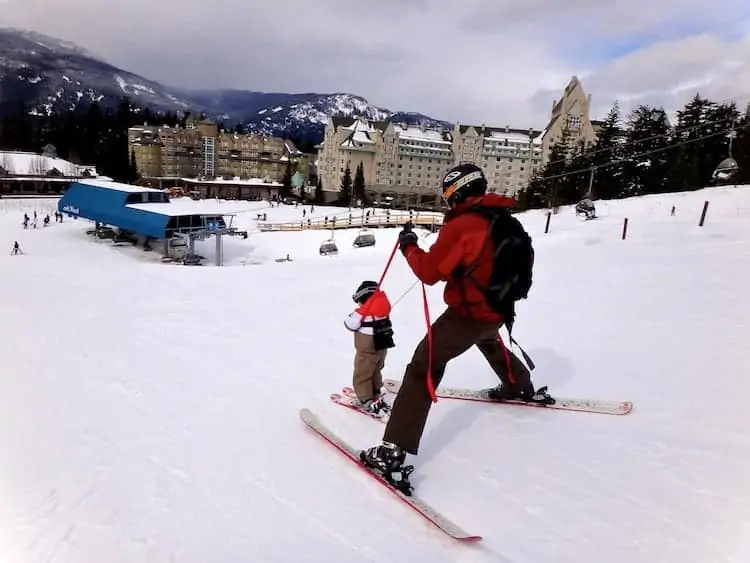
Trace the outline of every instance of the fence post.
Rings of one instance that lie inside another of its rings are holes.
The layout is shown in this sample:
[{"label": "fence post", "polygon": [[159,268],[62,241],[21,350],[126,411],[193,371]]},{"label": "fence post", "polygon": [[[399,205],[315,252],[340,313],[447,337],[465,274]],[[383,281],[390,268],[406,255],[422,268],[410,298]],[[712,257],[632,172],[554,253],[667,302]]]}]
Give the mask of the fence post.
[{"label": "fence post", "polygon": [[546,235],[549,231],[552,213],[551,211],[547,213],[547,215],[545,227],[545,233]]},{"label": "fence post", "polygon": [[628,218],[625,218],[623,224],[621,239],[621,240],[625,240],[627,235],[628,223]]},{"label": "fence post", "polygon": [[709,201],[705,201],[704,204],[701,215],[700,219],[699,224],[700,227],[704,226],[704,224],[706,217],[709,204]]}]

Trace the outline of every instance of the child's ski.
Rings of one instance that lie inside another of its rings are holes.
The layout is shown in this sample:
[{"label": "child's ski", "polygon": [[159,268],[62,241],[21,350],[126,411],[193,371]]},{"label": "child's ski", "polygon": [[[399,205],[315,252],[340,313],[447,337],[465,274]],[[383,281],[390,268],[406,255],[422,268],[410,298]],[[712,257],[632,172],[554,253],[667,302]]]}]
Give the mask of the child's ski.
[{"label": "child's ski", "polygon": [[380,413],[372,413],[365,410],[360,406],[359,401],[356,396],[348,393],[349,388],[344,388],[341,393],[343,394],[335,393],[330,394],[330,399],[335,403],[360,413],[379,422],[386,423],[389,418],[390,412],[388,411]]},{"label": "child's ski", "polygon": [[392,485],[378,472],[364,465],[360,459],[360,453],[322,422],[317,415],[308,409],[304,408],[300,410],[300,418],[306,425],[358,466],[369,474],[376,480],[429,522],[451,537],[460,541],[473,542],[481,540],[481,536],[470,534],[445,517],[414,494],[406,495]]},{"label": "child's ski", "polygon": [[[488,398],[485,390],[450,387],[439,387],[436,391],[438,398],[457,399],[508,405],[562,410],[615,415],[624,415],[630,413],[633,407],[633,403],[629,401],[615,401],[594,399],[564,398],[555,397],[555,402],[551,404],[545,403],[538,403],[519,400],[497,400]],[[401,385],[400,381],[387,378],[384,382],[384,388],[391,393],[397,394]]]}]

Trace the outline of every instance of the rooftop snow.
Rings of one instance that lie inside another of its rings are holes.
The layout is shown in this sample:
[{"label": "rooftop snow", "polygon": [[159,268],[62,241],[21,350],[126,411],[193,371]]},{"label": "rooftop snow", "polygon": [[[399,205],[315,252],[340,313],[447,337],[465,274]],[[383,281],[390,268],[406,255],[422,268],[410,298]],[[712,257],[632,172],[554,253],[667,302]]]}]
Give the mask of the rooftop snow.
[{"label": "rooftop snow", "polygon": [[405,128],[402,126],[396,126],[395,131],[400,138],[432,143],[452,144],[452,141],[444,139],[442,131],[431,129],[426,129],[423,131],[419,126],[408,126]]},{"label": "rooftop snow", "polygon": [[364,121],[357,119],[351,125],[347,126],[342,126],[341,129],[353,131],[373,132],[377,129],[368,121]]},{"label": "rooftop snow", "polygon": [[0,167],[4,168],[10,175],[45,175],[51,170],[56,169],[64,175],[73,177],[80,176],[87,172],[95,176],[97,175],[95,166],[78,165],[66,160],[59,158],[47,156],[41,154],[15,151],[0,151]]},{"label": "rooftop snow", "polygon": [[164,190],[131,185],[112,181],[86,178],[79,181],[79,183],[89,185],[95,187],[104,188],[122,192],[133,193],[156,192],[161,193],[165,193]]},{"label": "rooftop snow", "polygon": [[353,134],[344,141],[341,145],[342,146],[352,145],[354,143],[358,143],[362,144],[373,145],[374,142],[369,136],[367,132],[356,130]]},{"label": "rooftop snow", "polygon": [[125,206],[128,208],[149,212],[172,217],[193,215],[210,216],[224,216],[233,215],[239,212],[252,211],[252,207],[245,210],[237,210],[227,211],[226,207],[222,209],[217,206],[216,202],[211,200],[195,201],[181,201],[177,200],[166,203],[147,203],[129,204]]},{"label": "rooftop snow", "polygon": [[[529,144],[530,139],[529,135],[517,132],[492,131],[486,138],[487,141],[502,142],[506,141],[513,143]],[[541,144],[541,138],[537,136],[530,141],[534,144]]]},{"label": "rooftop snow", "polygon": [[227,180],[228,179],[219,178],[211,180],[201,180],[193,178],[181,178],[181,180],[187,183],[202,184],[215,184],[246,185],[250,187],[269,188],[277,188],[282,186],[283,184],[276,182],[267,182],[260,178],[252,178],[244,180],[237,177]]}]

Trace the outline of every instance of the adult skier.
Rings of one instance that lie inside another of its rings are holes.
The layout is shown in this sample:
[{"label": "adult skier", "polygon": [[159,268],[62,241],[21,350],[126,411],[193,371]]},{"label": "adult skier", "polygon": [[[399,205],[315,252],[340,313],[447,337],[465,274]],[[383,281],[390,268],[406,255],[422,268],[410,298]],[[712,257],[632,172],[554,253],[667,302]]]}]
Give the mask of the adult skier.
[{"label": "adult skier", "polygon": [[[500,384],[486,393],[493,399],[517,399],[545,402],[550,398],[544,393],[536,394],[528,368],[499,340],[498,332],[505,322],[511,323],[514,315],[512,300],[504,315],[492,307],[485,292],[495,263],[492,240],[488,236],[489,219],[474,206],[480,206],[501,217],[506,224],[520,223],[507,210],[515,203],[514,199],[487,192],[487,181],[480,167],[469,163],[456,166],[447,172],[442,181],[443,200],[450,206],[436,241],[428,252],[418,247],[418,238],[408,223],[399,236],[400,249],[417,278],[427,285],[445,281],[444,300],[448,307],[432,326],[431,380],[436,389],[440,383],[448,362],[476,345],[499,378]],[[407,481],[409,471],[403,465],[407,452],[416,456],[432,401],[427,385],[429,359],[427,336],[418,345],[406,369],[400,390],[392,406],[381,444],[362,451],[361,458],[365,464],[382,472],[393,481]]]}]

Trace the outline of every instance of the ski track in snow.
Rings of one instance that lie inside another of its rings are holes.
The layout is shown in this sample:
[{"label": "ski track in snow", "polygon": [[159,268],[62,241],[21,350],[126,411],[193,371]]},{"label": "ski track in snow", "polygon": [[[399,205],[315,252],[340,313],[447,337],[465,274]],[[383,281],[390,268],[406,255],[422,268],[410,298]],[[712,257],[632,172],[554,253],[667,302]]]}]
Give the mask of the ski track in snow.
[{"label": "ski track in snow", "polygon": [[[376,248],[352,249],[357,230],[335,232],[340,256],[319,257],[318,246],[331,232],[258,233],[253,210],[235,218],[251,237],[225,241],[226,268],[188,268],[159,264],[154,254],[94,241],[83,232],[92,225],[82,220],[24,231],[20,225],[24,211],[51,212],[55,200],[0,200],[0,244],[20,243],[25,256],[1,255],[2,369],[0,392],[0,563],[73,562],[337,561],[429,560],[437,562],[745,562],[750,556],[750,413],[743,403],[750,390],[746,344],[750,306],[746,286],[750,265],[750,187],[714,189],[596,204],[600,218],[586,223],[566,208],[552,218],[551,233],[544,235],[545,212],[533,211],[520,216],[534,238],[538,261],[531,297],[519,305],[514,335],[536,361],[535,381],[560,396],[633,400],[633,412],[623,418],[443,400],[433,405],[413,477],[419,495],[467,530],[485,537],[478,545],[461,545],[430,526],[303,425],[297,411],[306,405],[355,447],[379,442],[384,426],[329,402],[328,395],[351,383],[352,341],[341,322],[353,305],[349,296],[362,279],[378,279],[396,239],[397,229],[376,230]],[[418,285],[393,309],[396,348],[389,353],[384,376],[399,379],[425,329]],[[444,384],[480,388],[496,383],[481,354],[473,350],[449,365]],[[414,277],[398,254],[384,285],[393,302],[412,286]],[[300,220],[301,209],[225,202],[227,209],[264,210],[270,221]],[[442,283],[428,289],[433,320],[442,312]],[[711,202],[705,227],[696,226],[705,199]],[[624,216],[629,218],[628,241],[619,240]],[[213,241],[197,247],[211,261]],[[315,216],[347,211],[319,207]],[[293,263],[273,262],[289,253]]]}]

